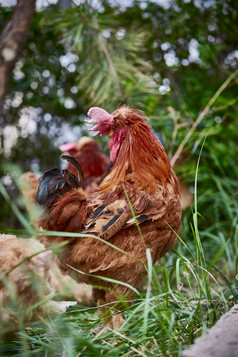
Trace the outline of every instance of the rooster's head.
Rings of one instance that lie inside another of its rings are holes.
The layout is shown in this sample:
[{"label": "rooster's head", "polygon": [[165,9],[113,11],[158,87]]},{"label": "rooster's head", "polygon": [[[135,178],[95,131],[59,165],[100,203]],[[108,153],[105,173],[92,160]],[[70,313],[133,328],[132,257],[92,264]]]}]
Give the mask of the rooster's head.
[{"label": "rooster's head", "polygon": [[94,124],[92,128],[88,130],[95,132],[94,136],[100,135],[101,136],[105,134],[111,137],[109,144],[110,152],[111,152],[110,157],[111,161],[115,163],[121,146],[126,134],[130,129],[135,128],[139,123],[144,122],[142,113],[138,110],[133,109],[125,105],[123,105],[111,114],[110,114],[103,109],[96,107],[91,108],[88,112],[88,116],[92,119],[85,121],[89,124]]},{"label": "rooster's head", "polygon": [[113,168],[101,184],[101,190],[105,191],[111,189],[121,182],[128,180],[131,182],[136,182],[139,187],[152,192],[156,190],[156,182],[165,183],[169,178],[171,174],[171,169],[169,161],[163,146],[153,133],[151,126],[142,112],[123,105],[111,114],[100,108],[94,107],[89,110],[88,115],[91,119],[85,121],[93,126],[89,131],[94,131],[95,135],[105,135],[110,136],[109,146],[110,152],[110,159],[114,164]]}]

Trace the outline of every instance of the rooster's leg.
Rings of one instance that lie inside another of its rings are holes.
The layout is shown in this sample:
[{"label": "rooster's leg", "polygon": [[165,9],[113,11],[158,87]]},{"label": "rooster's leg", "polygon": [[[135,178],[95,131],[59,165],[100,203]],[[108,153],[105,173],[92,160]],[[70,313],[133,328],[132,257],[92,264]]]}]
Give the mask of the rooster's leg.
[{"label": "rooster's leg", "polygon": [[99,309],[99,315],[101,319],[102,317],[103,324],[104,324],[106,329],[105,332],[109,331],[113,329],[112,313],[112,312],[104,300],[98,300],[97,303],[97,305]]},{"label": "rooster's leg", "polygon": [[111,290],[101,290],[93,289],[93,298],[97,301],[97,305],[99,310],[99,315],[101,318],[105,327],[98,333],[97,337],[111,330],[119,330],[122,326],[124,322],[123,315],[120,311],[121,310],[128,306],[128,302],[126,298],[128,295],[128,289],[122,289],[118,286],[114,286]]},{"label": "rooster's leg", "polygon": [[118,330],[122,327],[123,323],[124,322],[122,313],[118,313],[113,309],[108,308],[108,306],[104,306],[106,302],[102,300],[98,300],[97,304],[99,309],[99,315],[103,320],[104,327],[100,330],[94,330],[97,334],[96,333],[95,339],[113,330]]},{"label": "rooster's leg", "polygon": [[112,319],[113,329],[115,330],[119,330],[122,326],[124,322],[123,316],[122,313],[119,313],[117,314],[113,316],[112,315]]}]

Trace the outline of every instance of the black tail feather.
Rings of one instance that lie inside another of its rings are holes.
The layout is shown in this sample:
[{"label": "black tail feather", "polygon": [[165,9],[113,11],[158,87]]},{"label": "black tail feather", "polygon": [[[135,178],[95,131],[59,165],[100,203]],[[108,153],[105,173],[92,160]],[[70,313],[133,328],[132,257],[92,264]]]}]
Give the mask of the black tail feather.
[{"label": "black tail feather", "polygon": [[81,168],[79,164],[76,159],[68,155],[62,155],[61,158],[68,161],[69,162],[73,165],[75,166],[78,171],[78,181],[79,181],[82,188],[84,187],[84,176]]},{"label": "black tail feather", "polygon": [[79,165],[76,160],[66,155],[63,155],[62,158],[70,162],[77,168],[79,173],[78,178],[68,170],[64,170],[62,171],[56,168],[46,171],[43,175],[39,180],[39,185],[37,193],[37,203],[43,208],[50,208],[54,204],[66,193],[75,189],[79,188],[83,188],[84,184],[84,180],[82,171]]}]

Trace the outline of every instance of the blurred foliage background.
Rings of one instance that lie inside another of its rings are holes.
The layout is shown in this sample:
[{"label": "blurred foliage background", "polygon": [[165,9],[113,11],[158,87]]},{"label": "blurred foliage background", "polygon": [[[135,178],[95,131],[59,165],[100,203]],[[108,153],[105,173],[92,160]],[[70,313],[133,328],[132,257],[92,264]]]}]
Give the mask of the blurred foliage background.
[{"label": "blurred foliage background", "polygon": [[[199,227],[207,249],[207,255],[214,254],[225,241],[235,242],[234,237],[237,233],[237,201],[238,111],[237,107],[238,93],[237,69],[238,59],[238,29],[237,25],[238,11],[238,1],[228,0],[100,1],[75,1],[37,2],[38,6],[31,26],[27,43],[15,66],[4,102],[4,122],[0,122],[1,144],[1,179],[16,204],[24,211],[19,192],[12,178],[12,167],[9,172],[9,163],[16,165],[24,172],[30,170],[39,174],[45,170],[60,165],[60,153],[58,146],[69,141],[75,141],[88,132],[84,122],[87,111],[91,106],[100,106],[111,112],[121,103],[126,103],[145,112],[150,119],[155,132],[162,141],[171,159],[187,135],[191,136],[185,142],[175,166],[176,172],[193,194],[195,170],[202,144],[205,140],[199,167],[198,184],[198,210],[202,216],[199,221]],[[7,202],[1,201],[0,227],[3,232],[21,227]],[[189,207],[184,213],[181,234],[187,242],[192,244],[190,225],[193,210]],[[10,19],[14,7],[1,1],[0,10],[0,32]],[[106,152],[108,143],[101,142]],[[213,97],[220,87],[217,98]]]}]

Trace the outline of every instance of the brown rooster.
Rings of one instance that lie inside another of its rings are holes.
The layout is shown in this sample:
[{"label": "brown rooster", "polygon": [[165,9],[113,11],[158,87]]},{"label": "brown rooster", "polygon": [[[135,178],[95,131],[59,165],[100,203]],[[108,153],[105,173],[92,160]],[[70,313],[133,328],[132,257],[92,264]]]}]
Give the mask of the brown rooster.
[{"label": "brown rooster", "polygon": [[[152,132],[151,127],[142,113],[127,106],[122,106],[110,115],[104,110],[96,107],[89,110],[88,115],[91,119],[87,122],[95,125],[89,130],[96,131],[96,135],[102,135],[106,134],[111,136],[109,143],[110,153],[110,158],[114,165],[109,174],[105,177],[96,193],[88,196],[84,190],[81,178],[67,191],[69,185],[67,175],[54,172],[45,173],[40,183],[38,194],[38,202],[49,209],[41,223],[43,229],[47,230],[91,233],[103,239],[126,253],[126,255],[95,237],[89,236],[73,239],[65,246],[60,259],[66,270],[70,266],[80,271],[79,276],[84,282],[104,288],[94,290],[94,297],[99,305],[132,297],[132,292],[126,284],[139,288],[146,273],[145,265],[147,262],[146,251],[149,247],[154,264],[160,258],[174,245],[181,221],[181,207],[178,181],[162,145]],[[122,315],[118,313],[107,320],[106,324],[112,328],[119,328],[122,323]],[[101,277],[117,280],[117,284],[97,278]],[[48,237],[49,244],[56,243],[54,237]],[[130,205],[132,205],[136,218],[136,222],[133,216]],[[67,238],[57,237],[57,243]],[[105,313],[105,308],[101,307],[101,312]],[[137,225],[141,228],[139,232]]]},{"label": "brown rooster", "polygon": [[[98,187],[102,178],[107,172],[108,168],[110,168],[110,160],[108,156],[103,153],[100,146],[93,138],[87,137],[81,137],[78,142],[74,142],[65,144],[60,146],[59,149],[63,152],[67,152],[71,156],[75,158],[80,165],[84,176],[84,185],[87,192],[91,192],[95,191]],[[77,170],[73,164],[69,163],[67,167],[68,170],[76,175],[77,175]]]}]

